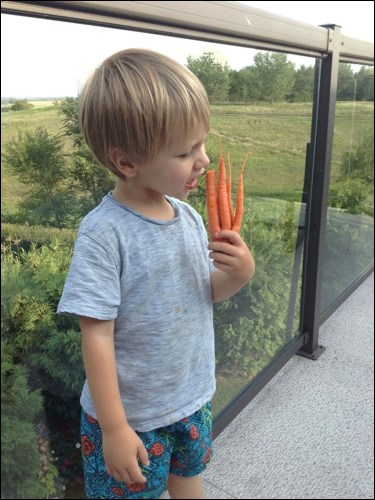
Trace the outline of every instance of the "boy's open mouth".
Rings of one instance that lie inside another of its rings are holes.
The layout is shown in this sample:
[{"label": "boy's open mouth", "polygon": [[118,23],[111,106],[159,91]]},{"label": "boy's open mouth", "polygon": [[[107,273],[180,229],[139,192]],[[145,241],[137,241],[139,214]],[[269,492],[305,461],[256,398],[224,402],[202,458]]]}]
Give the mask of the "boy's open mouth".
[{"label": "boy's open mouth", "polygon": [[187,189],[191,190],[195,188],[197,184],[197,180],[195,179],[193,179],[193,180],[187,183],[186,184]]}]

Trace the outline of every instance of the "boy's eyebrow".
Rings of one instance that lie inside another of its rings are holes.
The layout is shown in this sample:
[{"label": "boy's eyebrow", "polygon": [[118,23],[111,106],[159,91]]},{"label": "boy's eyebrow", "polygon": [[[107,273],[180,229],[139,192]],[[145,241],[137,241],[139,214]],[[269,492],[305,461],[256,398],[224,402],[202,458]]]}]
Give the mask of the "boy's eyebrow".
[{"label": "boy's eyebrow", "polygon": [[208,134],[209,133],[205,134],[203,138],[200,139],[194,143],[192,143],[186,144],[186,147],[180,148],[178,149],[192,149],[202,144],[206,141]]},{"label": "boy's eyebrow", "polygon": [[193,148],[203,143],[204,143],[207,138],[207,134],[208,135],[207,133],[203,138],[199,140],[192,146]]}]

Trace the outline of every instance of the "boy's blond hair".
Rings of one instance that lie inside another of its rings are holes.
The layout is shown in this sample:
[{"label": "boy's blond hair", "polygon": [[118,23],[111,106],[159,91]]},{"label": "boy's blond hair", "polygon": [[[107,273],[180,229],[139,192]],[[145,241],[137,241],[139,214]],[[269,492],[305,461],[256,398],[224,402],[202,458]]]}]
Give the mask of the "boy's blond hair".
[{"label": "boy's blond hair", "polygon": [[110,151],[114,148],[119,148],[128,162],[138,164],[153,159],[163,148],[192,135],[195,127],[199,127],[208,133],[210,125],[210,115],[208,98],[203,86],[192,72],[167,56],[152,51],[140,49],[128,49],[114,54],[105,60],[93,73],[86,83],[79,98],[79,109],[80,125],[87,143],[98,161],[119,176],[123,177],[110,159]]}]

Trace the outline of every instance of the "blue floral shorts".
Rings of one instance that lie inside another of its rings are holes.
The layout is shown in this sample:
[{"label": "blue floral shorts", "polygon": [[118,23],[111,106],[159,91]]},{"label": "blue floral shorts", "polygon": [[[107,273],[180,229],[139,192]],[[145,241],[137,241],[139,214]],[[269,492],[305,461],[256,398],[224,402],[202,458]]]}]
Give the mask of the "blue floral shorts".
[{"label": "blue floral shorts", "polygon": [[147,483],[139,483],[127,485],[123,482],[116,481],[113,477],[107,474],[103,458],[102,441],[102,434],[98,421],[83,411],[81,415],[81,437],[85,488],[87,499],[115,499],[119,498],[140,499],[158,499],[166,489],[169,473],[181,476],[190,477],[200,474],[206,467],[210,460],[212,449],[212,424],[211,403],[207,403],[199,410],[190,416],[168,426],[147,432],[137,432],[148,452],[150,465],[146,467],[142,466],[142,472],[147,479]]}]

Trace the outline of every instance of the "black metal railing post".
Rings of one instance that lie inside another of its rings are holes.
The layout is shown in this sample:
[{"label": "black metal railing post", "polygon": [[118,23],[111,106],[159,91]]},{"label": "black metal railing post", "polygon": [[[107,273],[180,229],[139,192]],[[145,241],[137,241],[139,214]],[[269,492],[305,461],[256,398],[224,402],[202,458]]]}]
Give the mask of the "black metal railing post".
[{"label": "black metal railing post", "polygon": [[329,31],[329,46],[326,58],[317,62],[316,69],[316,80],[317,86],[314,100],[311,145],[312,180],[307,213],[307,234],[305,242],[301,326],[306,335],[307,341],[298,354],[314,359],[317,359],[324,349],[319,343],[320,309],[325,236],[329,190],[333,138],[340,50],[341,40],[340,28],[333,25],[325,26]]}]

